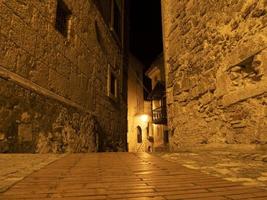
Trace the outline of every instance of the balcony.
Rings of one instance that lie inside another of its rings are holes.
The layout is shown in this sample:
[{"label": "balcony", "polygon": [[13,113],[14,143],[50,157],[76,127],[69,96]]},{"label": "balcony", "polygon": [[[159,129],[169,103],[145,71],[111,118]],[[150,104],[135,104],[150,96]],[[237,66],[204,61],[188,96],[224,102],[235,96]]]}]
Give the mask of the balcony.
[{"label": "balcony", "polygon": [[167,124],[167,115],[166,108],[164,107],[161,107],[157,108],[153,110],[152,111],[152,122],[155,124]]}]

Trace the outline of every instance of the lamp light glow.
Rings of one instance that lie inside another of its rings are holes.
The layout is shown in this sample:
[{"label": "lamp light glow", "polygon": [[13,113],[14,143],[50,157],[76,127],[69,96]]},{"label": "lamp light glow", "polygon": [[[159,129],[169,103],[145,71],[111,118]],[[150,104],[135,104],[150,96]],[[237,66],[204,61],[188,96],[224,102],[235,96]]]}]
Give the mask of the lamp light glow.
[{"label": "lamp light glow", "polygon": [[144,122],[148,122],[148,117],[149,119],[148,115],[144,114],[143,113],[140,117],[141,121]]}]

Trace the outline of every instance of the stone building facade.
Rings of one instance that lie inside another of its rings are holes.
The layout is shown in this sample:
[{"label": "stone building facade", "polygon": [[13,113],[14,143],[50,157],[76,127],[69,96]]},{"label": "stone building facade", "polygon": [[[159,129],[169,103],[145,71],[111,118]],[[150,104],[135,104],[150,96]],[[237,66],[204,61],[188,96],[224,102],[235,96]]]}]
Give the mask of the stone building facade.
[{"label": "stone building facade", "polygon": [[128,64],[129,64],[128,71],[129,76],[128,77],[128,96],[127,94],[128,100],[128,132],[127,136],[128,142],[128,152],[143,152],[147,151],[148,147],[152,145],[150,143],[147,139],[147,131],[149,127],[149,123],[151,120],[151,110],[150,102],[145,101],[144,98],[143,72],[144,66],[139,60],[132,55],[129,55],[129,59]]},{"label": "stone building facade", "polygon": [[234,1],[226,0],[208,1],[186,0],[162,0],[163,33],[164,37],[164,52],[166,73],[167,91],[168,121],[171,136],[170,140],[172,151],[185,147],[194,147],[210,144],[243,144],[252,145],[257,144],[262,145],[267,144],[267,20],[267,0],[238,0]]},{"label": "stone building facade", "polygon": [[148,100],[152,101],[151,102],[151,114],[152,118],[150,126],[151,126],[151,135],[153,139],[153,146],[152,151],[156,152],[167,151],[169,150],[168,137],[167,115],[166,108],[166,103],[165,80],[165,72],[163,59],[163,55],[161,53],[154,61],[146,72],[146,76],[150,78],[152,86],[152,90],[148,96]]},{"label": "stone building facade", "polygon": [[1,0],[0,5],[0,152],[37,152],[41,153],[54,152],[87,152],[111,150],[116,151],[122,151],[126,149],[127,116],[127,100],[125,86],[124,41],[124,22],[123,18],[124,12],[124,1],[111,1],[110,7],[104,9],[111,9],[111,24],[101,13],[99,7],[93,0],[55,0],[43,1],[39,0],[31,1]]}]

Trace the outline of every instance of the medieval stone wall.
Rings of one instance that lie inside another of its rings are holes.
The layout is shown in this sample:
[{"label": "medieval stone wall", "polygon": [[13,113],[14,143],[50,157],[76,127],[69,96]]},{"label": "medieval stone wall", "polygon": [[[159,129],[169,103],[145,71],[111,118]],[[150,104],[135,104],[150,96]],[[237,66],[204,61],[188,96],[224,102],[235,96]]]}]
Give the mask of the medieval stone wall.
[{"label": "medieval stone wall", "polygon": [[[71,12],[68,37],[65,37],[55,29],[57,0],[45,1],[39,0],[31,1],[3,0],[0,4],[0,150],[10,152],[85,152],[100,150],[125,150],[127,123],[126,102],[122,101],[122,73],[123,69],[122,53],[117,42],[112,35],[94,4],[89,0],[64,0],[65,4]],[[117,79],[118,98],[115,100],[108,97],[107,83],[110,69],[114,73]]]},{"label": "medieval stone wall", "polygon": [[195,147],[202,144],[267,144],[267,31],[267,0],[215,0],[204,1],[190,0],[162,0],[162,7],[164,42],[164,49],[167,89],[168,119],[171,137],[170,142],[173,151],[183,147]]}]

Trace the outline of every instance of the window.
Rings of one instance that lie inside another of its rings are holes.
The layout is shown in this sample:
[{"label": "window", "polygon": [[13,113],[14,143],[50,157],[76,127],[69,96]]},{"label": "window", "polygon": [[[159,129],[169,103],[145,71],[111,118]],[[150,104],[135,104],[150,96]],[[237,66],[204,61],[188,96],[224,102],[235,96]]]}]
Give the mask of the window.
[{"label": "window", "polygon": [[121,42],[122,36],[122,29],[123,19],[122,14],[123,4],[123,0],[94,0],[95,3],[103,18],[105,22],[108,26],[110,28],[111,32],[113,32],[117,41]]},{"label": "window", "polygon": [[122,38],[121,37],[122,18],[121,15],[122,11],[121,13],[122,4],[121,0],[114,0],[113,3],[113,19],[112,23],[113,21],[112,25],[111,23],[112,29],[115,33],[118,38]]},{"label": "window", "polygon": [[70,22],[71,12],[66,5],[63,0],[58,0],[57,3],[56,18],[56,22],[55,27],[57,31],[61,33],[64,37],[68,37],[69,31]]},{"label": "window", "polygon": [[138,126],[137,129],[137,143],[142,143],[142,130],[140,126]]},{"label": "window", "polygon": [[112,70],[110,64],[108,67],[108,96],[114,99],[116,99],[118,95],[117,94],[117,87],[118,89],[117,82],[117,78],[115,74]]},{"label": "window", "polygon": [[110,91],[111,95],[116,96],[116,78],[114,74],[112,72],[110,76],[111,77],[110,80]]}]

